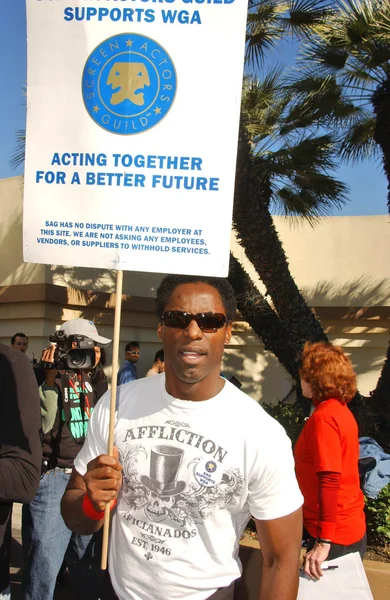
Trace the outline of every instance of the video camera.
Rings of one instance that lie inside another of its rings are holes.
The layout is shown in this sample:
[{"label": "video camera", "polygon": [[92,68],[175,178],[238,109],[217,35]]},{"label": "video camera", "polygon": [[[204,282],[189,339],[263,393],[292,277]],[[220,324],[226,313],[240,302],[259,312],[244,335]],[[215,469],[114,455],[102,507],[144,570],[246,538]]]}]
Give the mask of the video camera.
[{"label": "video camera", "polygon": [[54,355],[54,362],[52,363],[41,361],[41,364],[44,369],[52,369],[65,370],[70,369],[74,370],[81,369],[91,369],[95,364],[95,349],[94,351],[95,342],[90,338],[86,336],[77,334],[67,335],[64,331],[60,330],[49,336],[50,341],[56,343],[56,349]]}]

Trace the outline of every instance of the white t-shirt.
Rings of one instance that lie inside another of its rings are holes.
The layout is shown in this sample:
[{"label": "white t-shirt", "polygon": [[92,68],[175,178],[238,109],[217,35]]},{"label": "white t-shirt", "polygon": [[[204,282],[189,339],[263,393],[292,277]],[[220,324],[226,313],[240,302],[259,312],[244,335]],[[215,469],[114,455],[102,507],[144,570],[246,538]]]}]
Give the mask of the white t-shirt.
[{"label": "white t-shirt", "polygon": [[[240,564],[237,556],[240,537],[250,516],[263,520],[274,519],[292,513],[302,505],[302,497],[295,477],[291,443],[283,428],[253,400],[227,381],[219,395],[202,402],[185,401],[173,398],[165,391],[165,373],[158,377],[144,378],[119,387],[115,440],[123,467],[123,484],[113,516],[109,552],[109,569],[114,589],[120,600],[204,600],[221,587],[227,586],[240,575]],[[99,455],[107,453],[110,395],[108,391],[99,401],[90,421],[86,441],[75,462],[75,469],[83,476],[89,461]]]}]

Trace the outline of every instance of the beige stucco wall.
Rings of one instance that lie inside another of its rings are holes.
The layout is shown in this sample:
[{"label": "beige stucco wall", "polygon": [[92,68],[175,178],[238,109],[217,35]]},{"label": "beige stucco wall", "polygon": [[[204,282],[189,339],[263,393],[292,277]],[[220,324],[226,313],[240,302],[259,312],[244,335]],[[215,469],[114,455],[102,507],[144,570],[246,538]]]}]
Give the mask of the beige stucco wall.
[{"label": "beige stucco wall", "polygon": [[[390,307],[390,271],[388,258],[390,254],[389,220],[387,216],[358,217],[334,217],[319,220],[316,226],[312,227],[301,219],[274,217],[275,223],[289,261],[292,273],[310,305],[319,310],[323,307],[343,308],[336,318],[326,317],[322,322],[331,340],[344,346],[351,355],[358,375],[359,389],[366,394],[374,388],[383,360],[388,340],[388,321],[379,310],[365,315],[364,307]],[[16,285],[25,285],[25,298],[19,298],[17,303],[0,303],[0,341],[7,344],[14,331],[23,330],[30,338],[29,354],[39,356],[49,334],[65,320],[78,316],[93,318],[104,336],[112,337],[113,311],[109,305],[97,308],[92,304],[68,306],[46,301],[30,302],[28,284],[53,284],[61,287],[112,293],[115,289],[115,273],[105,270],[22,263],[22,183],[20,178],[0,180],[0,287],[4,290]],[[245,323],[236,323],[232,342],[225,353],[223,369],[227,375],[236,375],[243,383],[243,389],[259,400],[273,401],[283,398],[289,391],[293,383],[274,357],[264,351],[262,344]],[[139,363],[141,375],[150,367],[153,355],[161,347],[155,332],[156,321],[149,304],[147,309],[123,310],[121,334],[121,355],[126,341],[136,338],[141,344],[143,353]],[[162,274],[126,272],[124,276],[124,294],[153,299]],[[232,234],[232,251],[251,272],[243,251]],[[348,311],[348,307],[363,308],[361,312]]]},{"label": "beige stucco wall", "polygon": [[294,219],[279,217],[275,218],[278,231],[290,263],[292,273],[310,305],[317,306],[390,306],[390,221],[388,215],[373,216],[335,217],[320,219],[314,228],[302,220],[294,223]]},{"label": "beige stucco wall", "polygon": [[[275,216],[274,221],[294,278],[310,306],[390,306],[390,218],[385,215],[373,216],[330,217],[319,219],[314,227],[303,219]],[[249,266],[242,248],[238,245],[232,233],[232,251],[248,268],[248,272],[255,278],[253,269]]]},{"label": "beige stucco wall", "polygon": [[0,180],[0,285],[13,285],[22,281],[26,284],[43,282],[45,277],[45,265],[28,264],[23,262],[22,239],[22,179],[18,177]]},{"label": "beige stucco wall", "polygon": [[[389,321],[383,315],[381,308],[390,306],[390,223],[388,215],[378,216],[332,217],[318,219],[315,228],[301,218],[274,217],[274,221],[290,265],[290,270],[310,306],[319,309],[326,307],[332,309],[341,308],[337,319],[325,318],[320,319],[331,342],[341,345],[349,354],[357,372],[359,389],[365,395],[374,389],[382,366],[389,338]],[[279,376],[283,369],[273,363],[273,358],[261,353],[257,355],[257,363],[250,366],[258,377],[273,380],[270,386],[267,381],[261,381],[262,395],[268,397],[268,390],[274,398],[282,396],[289,378]],[[252,267],[232,233],[232,249],[264,293],[264,287],[257,279]],[[374,309],[369,314],[365,312],[366,308]],[[361,311],[348,310],[353,307]]]}]

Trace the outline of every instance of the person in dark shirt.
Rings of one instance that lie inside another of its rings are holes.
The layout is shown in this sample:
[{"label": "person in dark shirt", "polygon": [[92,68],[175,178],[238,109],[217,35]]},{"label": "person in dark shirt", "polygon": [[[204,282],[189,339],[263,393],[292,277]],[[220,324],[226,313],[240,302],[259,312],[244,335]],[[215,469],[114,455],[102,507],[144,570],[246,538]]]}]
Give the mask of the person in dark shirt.
[{"label": "person in dark shirt", "polygon": [[[18,350],[25,354],[26,354],[28,347],[28,337],[24,333],[20,332],[13,335],[11,339],[11,343],[10,347],[15,350]],[[31,362],[36,379],[38,386],[40,386],[45,380],[45,372],[43,368],[38,364],[35,358]]]},{"label": "person in dark shirt", "polygon": [[[68,369],[59,371],[55,368],[45,370],[45,381],[39,388],[41,407],[43,438],[42,478],[35,498],[23,507],[22,532],[24,562],[23,585],[25,600],[52,600],[58,574],[64,559],[69,568],[72,586],[78,598],[88,599],[97,598],[100,583],[98,563],[92,563],[92,556],[97,556],[96,548],[101,543],[98,537],[72,535],[61,517],[60,502],[70,476],[74,460],[83,444],[90,419],[96,403],[108,387],[107,380],[101,365],[102,348],[112,341],[99,335],[94,324],[84,319],[74,319],[64,323],[61,328],[64,337],[77,335],[92,339],[94,343],[95,364],[89,369]],[[55,361],[55,344],[43,351],[42,359],[44,366]]]},{"label": "person in dark shirt", "polygon": [[0,343],[0,598],[10,598],[9,583],[9,570],[10,558],[12,502],[29,502],[34,496],[39,484],[42,454],[40,432],[41,425],[38,390],[35,378],[28,359],[23,352],[13,350]]}]

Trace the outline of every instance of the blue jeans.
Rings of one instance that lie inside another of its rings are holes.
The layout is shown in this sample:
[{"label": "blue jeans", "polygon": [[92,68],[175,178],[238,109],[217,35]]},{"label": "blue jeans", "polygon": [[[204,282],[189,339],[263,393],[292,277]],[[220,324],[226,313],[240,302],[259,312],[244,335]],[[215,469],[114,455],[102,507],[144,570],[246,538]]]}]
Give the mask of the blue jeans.
[{"label": "blue jeans", "polygon": [[55,468],[42,475],[36,496],[30,503],[23,506],[22,519],[22,533],[24,564],[23,580],[24,600],[53,600],[57,576],[65,557],[70,573],[71,583],[74,588],[74,598],[99,599],[99,587],[104,576],[100,568],[100,555],[101,535],[85,536],[74,534],[67,528],[60,513],[60,503],[70,477],[70,473],[66,473],[64,469]]}]

